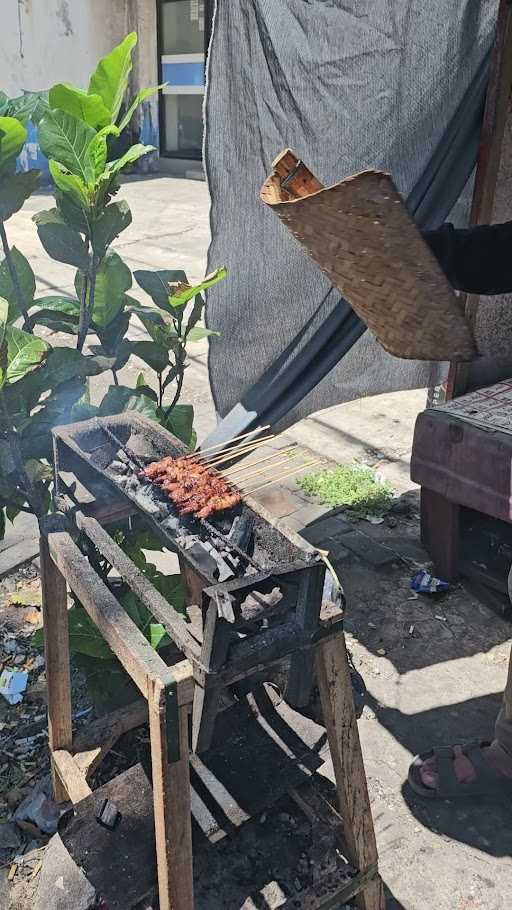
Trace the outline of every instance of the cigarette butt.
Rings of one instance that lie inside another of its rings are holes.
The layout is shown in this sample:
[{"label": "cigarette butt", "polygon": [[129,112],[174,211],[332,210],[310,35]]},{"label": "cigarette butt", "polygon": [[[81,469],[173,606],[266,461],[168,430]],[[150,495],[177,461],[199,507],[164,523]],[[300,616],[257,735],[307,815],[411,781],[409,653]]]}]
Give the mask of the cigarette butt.
[{"label": "cigarette butt", "polygon": [[414,631],[415,627],[414,625],[411,625],[409,629],[409,635],[412,635]]},{"label": "cigarette butt", "polygon": [[7,877],[8,881],[12,881],[13,880],[17,870],[18,864],[16,863],[12,863],[11,868],[10,866],[9,872]]}]

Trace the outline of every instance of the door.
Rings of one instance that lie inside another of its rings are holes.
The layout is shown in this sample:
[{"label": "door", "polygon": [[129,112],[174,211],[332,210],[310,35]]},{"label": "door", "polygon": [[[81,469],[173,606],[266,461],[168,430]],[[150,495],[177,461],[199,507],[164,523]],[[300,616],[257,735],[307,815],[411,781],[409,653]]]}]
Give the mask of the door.
[{"label": "door", "polygon": [[203,120],[202,114],[205,84],[206,41],[209,34],[209,22],[205,20],[211,4],[203,0],[159,0],[159,34],[161,81],[168,83],[163,89],[161,101],[161,154],[165,156],[200,160],[202,156]]}]

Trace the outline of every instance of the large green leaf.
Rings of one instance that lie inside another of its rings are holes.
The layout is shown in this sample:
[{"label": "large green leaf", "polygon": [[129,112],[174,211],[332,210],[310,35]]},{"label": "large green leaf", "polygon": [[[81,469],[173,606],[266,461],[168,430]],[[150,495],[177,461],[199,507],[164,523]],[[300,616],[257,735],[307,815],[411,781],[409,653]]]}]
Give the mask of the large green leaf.
[{"label": "large green leaf", "polygon": [[109,388],[100,405],[99,410],[100,416],[110,416],[132,410],[137,411],[152,419],[156,420],[156,403],[145,394],[145,390],[132,389],[128,387],[111,385]]},{"label": "large green leaf", "polygon": [[39,186],[40,177],[41,171],[35,170],[22,171],[0,178],[0,221],[5,221],[21,209],[24,203]]},{"label": "large green leaf", "polygon": [[187,333],[187,337],[188,341],[193,342],[197,342],[202,340],[207,337],[214,335],[219,337],[220,333],[217,331],[212,330],[202,327],[192,327]]},{"label": "large green leaf", "polygon": [[106,166],[108,151],[108,137],[112,135],[118,138],[119,134],[119,130],[114,124],[110,124],[98,132],[93,139],[89,147],[89,152],[93,162],[96,179],[100,178],[105,170]]},{"label": "large green leaf", "polygon": [[132,32],[106,56],[101,60],[91,77],[88,89],[90,93],[99,95],[102,99],[105,106],[110,113],[112,122],[116,120],[128,86],[129,75],[132,68],[132,52],[137,42],[137,34]]},{"label": "large green leaf", "polygon": [[[33,458],[45,458],[51,461],[52,453],[51,430],[58,425],[64,425],[81,418],[75,417],[74,408],[76,403],[80,402],[86,392],[86,380],[73,379],[59,385],[43,402],[43,406],[20,427],[21,446],[24,459]],[[12,386],[14,391],[17,386]],[[7,391],[11,387],[7,386]]]},{"label": "large green leaf", "polygon": [[187,278],[185,272],[181,270],[160,270],[156,271],[144,270],[137,270],[133,273],[135,279],[140,287],[147,293],[158,307],[165,310],[169,310],[169,299],[171,292],[169,285],[172,283],[187,283]]},{"label": "large green leaf", "polygon": [[176,405],[167,419],[161,419],[160,422],[166,429],[190,447],[193,439],[193,427],[194,411],[192,405]]},{"label": "large green leaf", "polygon": [[179,345],[179,338],[173,327],[162,318],[162,314],[157,311],[141,308],[137,308],[133,310],[154,342],[163,349],[176,349]]},{"label": "large green leaf", "polygon": [[120,345],[119,354],[135,355],[145,362],[149,367],[157,373],[162,373],[168,365],[168,348],[160,347],[152,341],[132,341],[126,340]]},{"label": "large green leaf", "polygon": [[[132,281],[130,270],[123,262],[117,253],[113,251],[109,251],[103,260],[97,272],[92,319],[94,325],[102,329],[115,319],[125,306],[125,292],[131,287]],[[75,279],[75,288],[80,299],[82,291],[83,277],[79,272]]]},{"label": "large green leaf", "polygon": [[81,177],[70,173],[58,162],[52,159],[49,162],[49,169],[53,180],[57,188],[65,195],[70,195],[74,203],[82,208],[88,209],[89,199],[87,189],[87,185]]},{"label": "large green leaf", "polygon": [[32,483],[35,484],[43,480],[52,480],[53,476],[53,471],[50,465],[41,461],[38,459],[31,458],[26,461],[24,465],[24,469]]},{"label": "large green leaf", "polygon": [[50,257],[64,263],[72,265],[83,271],[87,271],[89,267],[89,257],[86,245],[79,232],[66,223],[57,208],[41,212],[35,215],[33,219],[37,226],[38,234],[44,248]]},{"label": "large green leaf", "polygon": [[124,200],[112,203],[106,207],[94,224],[92,236],[92,243],[94,251],[99,260],[103,258],[107,249],[115,238],[132,223],[132,216],[128,203]]},{"label": "large green leaf", "polygon": [[213,286],[226,277],[227,271],[225,266],[217,269],[203,280],[200,284],[193,286],[186,286],[177,290],[169,299],[169,303],[171,307],[181,307],[198,294]]},{"label": "large green leaf", "polygon": [[111,121],[110,112],[105,106],[101,97],[96,94],[90,94],[68,83],[58,83],[51,88],[49,94],[49,104],[52,109],[57,108],[66,112],[96,129],[106,126]]},{"label": "large green leaf", "polygon": [[65,111],[55,110],[48,112],[40,122],[38,132],[39,143],[42,151],[49,159],[54,159],[71,173],[79,177],[86,183],[94,182],[95,176],[94,163],[89,150],[90,144],[96,134],[93,128]]},{"label": "large green leaf", "polygon": [[55,388],[74,379],[84,379],[89,376],[97,375],[103,371],[101,360],[95,357],[87,356],[73,348],[57,347],[52,349],[43,368],[37,374],[42,392],[50,387]]},{"label": "large green leaf", "polygon": [[41,91],[39,92],[25,92],[20,96],[10,99],[7,112],[25,125],[30,120],[37,125],[41,119],[48,110],[48,91]]},{"label": "large green leaf", "polygon": [[108,163],[107,168],[110,174],[114,175],[120,172],[124,168],[134,163],[143,156],[151,152],[156,151],[156,147],[149,145],[145,145],[138,143],[130,148],[123,156]]},{"label": "large green leaf", "polygon": [[15,117],[0,117],[0,174],[14,166],[15,160],[21,151],[28,135],[25,128]]},{"label": "large green leaf", "polygon": [[46,356],[49,349],[49,345],[45,341],[14,326],[8,326],[5,333],[7,345],[7,366],[5,380],[9,383],[13,383],[21,379],[32,369],[40,364]]},{"label": "large green leaf", "polygon": [[[27,259],[16,247],[12,247],[10,252],[12,264],[15,270],[20,288],[27,311],[31,306],[35,292],[35,277],[32,269]],[[12,321],[20,315],[20,310],[17,298],[6,259],[4,259],[0,265],[0,295],[8,300],[9,304],[9,321]]]},{"label": "large green leaf", "polygon": [[130,103],[124,115],[118,125],[120,131],[126,128],[129,124],[136,109],[142,102],[155,93],[167,83],[163,83],[160,85],[146,88],[141,90]]},{"label": "large green leaf", "polygon": [[[106,327],[94,327],[97,333],[102,345],[106,352],[111,354],[116,352],[129,327],[130,319],[130,313],[123,309]],[[125,306],[128,299],[128,295],[125,295]]]},{"label": "large green leaf", "polygon": [[[46,297],[38,298],[34,300],[34,306],[39,306],[41,309],[69,316],[79,316],[80,308],[79,299],[66,297],[55,295]],[[37,322],[37,314],[33,317]]]}]

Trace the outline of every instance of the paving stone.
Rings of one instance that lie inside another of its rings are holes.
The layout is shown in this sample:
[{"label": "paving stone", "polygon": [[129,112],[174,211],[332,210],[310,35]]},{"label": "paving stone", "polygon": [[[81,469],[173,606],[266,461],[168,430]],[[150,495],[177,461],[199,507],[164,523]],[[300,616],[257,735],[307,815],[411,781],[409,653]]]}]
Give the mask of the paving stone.
[{"label": "paving stone", "polygon": [[303,528],[304,528],[313,524],[319,519],[324,517],[327,512],[326,507],[308,503],[307,505],[301,504],[292,515],[293,519]]},{"label": "paving stone", "polygon": [[71,857],[58,834],[55,834],[51,840],[46,851],[39,879],[37,894],[32,910],[89,910],[95,901],[96,891]]},{"label": "paving stone", "polygon": [[343,546],[351,551],[365,561],[376,567],[393,563],[396,559],[395,553],[388,548],[381,545],[377,542],[355,531],[352,531],[343,535]]},{"label": "paving stone", "polygon": [[353,532],[353,526],[347,521],[340,516],[328,516],[307,525],[301,534],[314,546],[328,545],[328,542],[333,538]]},{"label": "paving stone", "polygon": [[275,487],[267,490],[263,490],[259,493],[255,497],[261,505],[277,518],[281,518],[293,514],[297,509],[297,503],[293,496],[288,491]]}]

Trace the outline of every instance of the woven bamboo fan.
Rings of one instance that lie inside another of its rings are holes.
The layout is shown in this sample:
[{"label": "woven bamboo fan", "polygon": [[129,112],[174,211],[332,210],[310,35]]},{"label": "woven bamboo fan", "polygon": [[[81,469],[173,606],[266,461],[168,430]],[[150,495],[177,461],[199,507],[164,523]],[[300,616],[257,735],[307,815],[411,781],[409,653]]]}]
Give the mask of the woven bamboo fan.
[{"label": "woven bamboo fan", "polygon": [[329,188],[325,188],[290,150],[286,150],[273,163],[273,172],[261,189],[261,199],[271,207],[350,304],[388,352],[402,358],[443,361],[471,360],[476,353],[474,340],[461,305],[439,265],[407,211],[390,175],[370,170],[354,175]]}]

